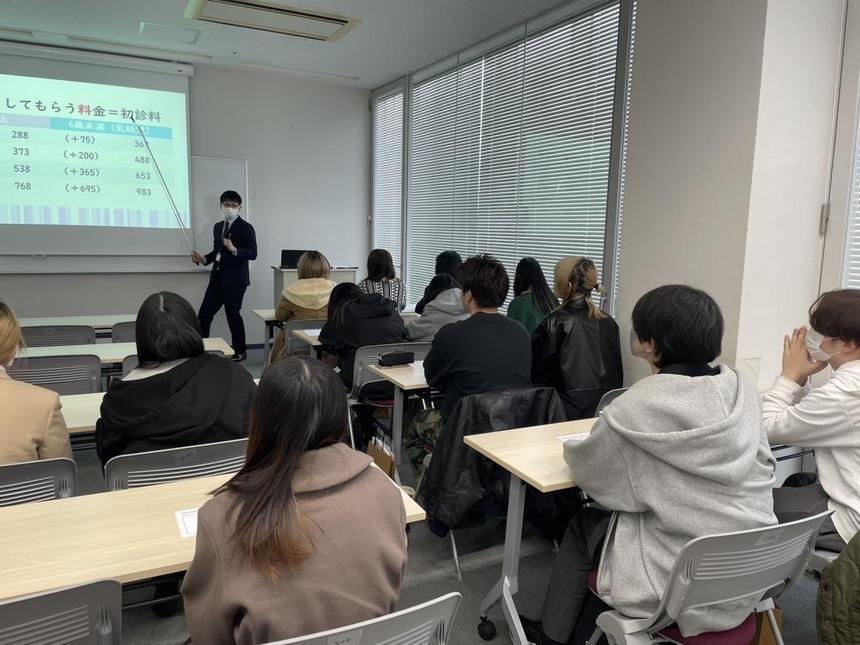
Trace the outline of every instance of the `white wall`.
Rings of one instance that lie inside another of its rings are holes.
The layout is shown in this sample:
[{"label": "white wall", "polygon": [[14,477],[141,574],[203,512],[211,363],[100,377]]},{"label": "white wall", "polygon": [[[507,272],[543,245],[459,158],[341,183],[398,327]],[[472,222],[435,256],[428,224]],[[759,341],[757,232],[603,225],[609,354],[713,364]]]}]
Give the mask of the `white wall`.
[{"label": "white wall", "polygon": [[[732,362],[737,335],[746,232],[754,154],[766,1],[758,0],[641,0],[638,8],[630,106],[628,155],[621,249],[621,264],[617,308],[622,340],[628,338],[632,308],[638,298],[648,290],[667,283],[685,283],[707,290],[719,302],[727,322],[723,359]],[[645,363],[625,354],[626,381],[631,382],[647,374]]]},{"label": "white wall", "polygon": [[[258,238],[259,258],[252,265],[251,285],[243,307],[249,343],[262,342],[262,326],[249,310],[274,307],[271,265],[279,263],[281,248],[320,248],[333,263],[363,265],[368,251],[369,119],[367,91],[289,78],[279,75],[198,67],[190,82],[190,120],[191,154],[248,159],[249,203]],[[135,312],[144,297],[155,290],[174,290],[199,307],[207,281],[207,274],[168,273],[99,275],[78,273],[61,275],[0,275],[0,298],[9,302],[21,316],[63,315]],[[218,317],[212,333],[229,338],[223,312]]]},{"label": "white wall", "polygon": [[781,369],[782,337],[794,327],[807,322],[807,309],[817,295],[820,261],[819,217],[821,204],[826,201],[842,30],[843,0],[782,0],[768,4],[756,141],[737,346],[737,366],[746,370],[763,388],[769,386]]}]

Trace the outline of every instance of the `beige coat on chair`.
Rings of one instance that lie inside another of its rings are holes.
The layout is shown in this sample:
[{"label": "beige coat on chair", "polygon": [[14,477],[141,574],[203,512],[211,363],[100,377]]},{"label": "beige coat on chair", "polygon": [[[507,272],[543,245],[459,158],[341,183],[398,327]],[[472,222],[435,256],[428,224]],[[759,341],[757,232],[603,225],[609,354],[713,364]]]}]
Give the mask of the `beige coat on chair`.
[{"label": "beige coat on chair", "polygon": [[0,422],[0,464],[8,464],[62,457],[71,458],[72,454],[68,431],[63,417],[60,411],[61,405],[57,394],[49,390],[26,383],[15,381],[0,366],[0,409],[4,410]]},{"label": "beige coat on chair", "polygon": [[[330,280],[319,278],[298,280],[286,286],[281,296],[276,312],[276,319],[283,322],[295,320],[325,320],[327,316],[327,308],[330,295],[336,283]],[[283,358],[285,346],[285,332],[281,330],[274,343],[271,355],[271,362]]]}]

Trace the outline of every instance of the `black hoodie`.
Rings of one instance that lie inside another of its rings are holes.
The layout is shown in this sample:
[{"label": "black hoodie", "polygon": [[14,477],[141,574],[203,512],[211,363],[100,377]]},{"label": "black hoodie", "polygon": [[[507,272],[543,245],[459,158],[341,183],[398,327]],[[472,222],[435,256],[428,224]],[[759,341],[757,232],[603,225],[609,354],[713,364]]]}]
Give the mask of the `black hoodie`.
[{"label": "black hoodie", "polygon": [[406,342],[406,332],[402,317],[398,313],[396,303],[385,299],[379,294],[366,294],[344,304],[332,313],[320,333],[319,338],[321,344],[337,355],[341,378],[348,389],[352,389],[354,360],[357,349],[366,346]]},{"label": "black hoodie", "polygon": [[203,444],[246,437],[249,411],[256,386],[251,376],[244,368],[224,358],[204,353],[192,358],[164,373],[138,380],[114,380],[103,400],[95,434],[98,455],[103,465],[112,457],[123,454]]}]

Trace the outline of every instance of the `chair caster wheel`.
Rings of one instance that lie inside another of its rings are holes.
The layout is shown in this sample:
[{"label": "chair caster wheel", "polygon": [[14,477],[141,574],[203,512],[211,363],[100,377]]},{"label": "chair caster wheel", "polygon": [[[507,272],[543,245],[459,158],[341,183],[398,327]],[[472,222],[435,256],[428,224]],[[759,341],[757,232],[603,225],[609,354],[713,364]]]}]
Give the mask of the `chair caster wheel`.
[{"label": "chair caster wheel", "polygon": [[497,636],[497,631],[494,622],[483,617],[477,628],[479,636],[483,640],[488,641],[493,639]]}]

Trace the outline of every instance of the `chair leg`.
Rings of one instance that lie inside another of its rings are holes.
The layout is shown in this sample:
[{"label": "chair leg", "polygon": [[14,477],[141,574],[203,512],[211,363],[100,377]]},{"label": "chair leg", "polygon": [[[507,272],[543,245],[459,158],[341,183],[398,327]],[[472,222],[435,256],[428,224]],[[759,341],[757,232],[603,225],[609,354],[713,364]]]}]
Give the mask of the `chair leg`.
[{"label": "chair leg", "polygon": [[598,642],[603,634],[601,627],[596,627],[595,630],[589,639],[587,640],[585,645],[597,645]]},{"label": "chair leg", "polygon": [[452,550],[452,554],[454,562],[456,576],[458,581],[462,581],[462,576],[456,543],[453,530],[449,530],[449,534]]},{"label": "chair leg", "polygon": [[348,423],[350,442],[352,448],[354,451],[356,446],[354,438],[354,432],[352,416],[353,414],[351,408],[348,411]]},{"label": "chair leg", "polygon": [[784,645],[780,630],[775,617],[774,613],[772,609],[768,609],[765,613],[769,622],[774,640],[777,645]]}]

